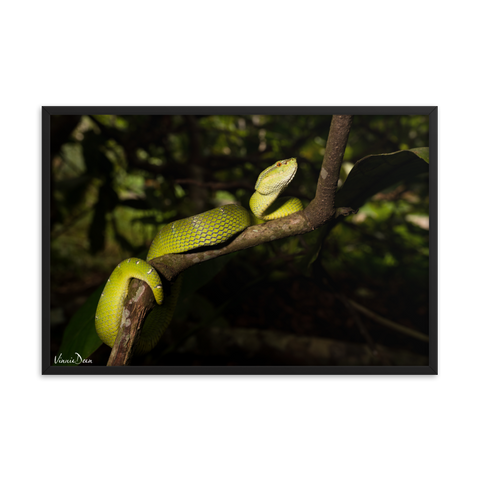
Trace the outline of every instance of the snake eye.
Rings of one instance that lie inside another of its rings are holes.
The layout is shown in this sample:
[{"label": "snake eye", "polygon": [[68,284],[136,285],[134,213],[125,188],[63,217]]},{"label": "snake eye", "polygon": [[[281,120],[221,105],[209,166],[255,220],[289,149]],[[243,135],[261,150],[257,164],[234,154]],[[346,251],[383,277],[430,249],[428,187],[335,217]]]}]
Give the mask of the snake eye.
[{"label": "snake eye", "polygon": [[277,162],[276,166],[278,167],[281,166],[281,162]]}]

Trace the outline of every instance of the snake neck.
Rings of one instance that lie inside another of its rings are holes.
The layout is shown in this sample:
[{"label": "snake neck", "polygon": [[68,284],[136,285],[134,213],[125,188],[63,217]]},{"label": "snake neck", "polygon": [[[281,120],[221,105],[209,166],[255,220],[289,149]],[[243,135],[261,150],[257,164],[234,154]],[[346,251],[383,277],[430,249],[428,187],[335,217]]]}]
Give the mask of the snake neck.
[{"label": "snake neck", "polygon": [[276,218],[274,213],[268,215],[265,213],[278,197],[281,191],[279,191],[264,195],[260,194],[257,190],[250,199],[249,205],[252,212],[255,216],[263,220],[271,220]]}]

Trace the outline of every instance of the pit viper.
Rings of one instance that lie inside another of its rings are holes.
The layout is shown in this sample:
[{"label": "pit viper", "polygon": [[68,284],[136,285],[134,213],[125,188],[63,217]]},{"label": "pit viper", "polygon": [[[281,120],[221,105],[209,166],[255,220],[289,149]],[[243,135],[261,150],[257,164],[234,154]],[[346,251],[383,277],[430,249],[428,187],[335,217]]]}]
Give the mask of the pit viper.
[{"label": "pit viper", "polygon": [[250,226],[255,218],[266,221],[284,217],[303,209],[301,201],[294,197],[278,197],[294,177],[297,170],[297,163],[295,157],[277,162],[261,172],[255,185],[255,192],[250,199],[249,204],[253,217],[248,210],[237,204],[230,204],[193,216],[167,224],[158,233],[152,243],[147,256],[147,261],[136,258],[130,258],[121,262],[115,269],[109,278],[101,295],[95,314],[95,325],[98,336],[108,347],[113,347],[125,311],[123,307],[130,280],[136,278],[145,281],[152,290],[158,306],[153,309],[146,318],[135,353],[147,353],[156,345],[168,326],[173,315],[180,288],[181,274],[174,283],[169,294],[165,299],[161,279],[155,269],[147,262],[162,255],[185,252],[196,248],[216,245],[224,242]]}]

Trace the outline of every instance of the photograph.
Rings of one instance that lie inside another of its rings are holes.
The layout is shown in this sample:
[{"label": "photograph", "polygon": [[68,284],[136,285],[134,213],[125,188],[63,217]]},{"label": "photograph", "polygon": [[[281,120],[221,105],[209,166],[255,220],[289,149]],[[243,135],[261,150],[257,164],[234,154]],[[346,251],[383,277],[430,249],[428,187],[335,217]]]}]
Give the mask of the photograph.
[{"label": "photograph", "polygon": [[192,107],[43,107],[43,260],[44,264],[43,365],[45,374],[145,373],[228,374],[391,374],[400,373],[437,374],[436,252],[436,163],[437,107],[302,108]]}]

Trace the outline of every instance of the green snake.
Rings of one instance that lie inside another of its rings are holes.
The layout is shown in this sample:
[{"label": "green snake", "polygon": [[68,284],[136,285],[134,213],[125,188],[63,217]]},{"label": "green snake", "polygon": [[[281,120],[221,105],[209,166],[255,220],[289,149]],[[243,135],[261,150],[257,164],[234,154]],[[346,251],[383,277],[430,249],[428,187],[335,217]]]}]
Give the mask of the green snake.
[{"label": "green snake", "polygon": [[184,252],[200,247],[216,245],[224,242],[248,227],[258,219],[266,221],[284,217],[303,209],[301,201],[294,197],[278,197],[294,177],[297,170],[297,163],[295,157],[279,161],[260,173],[255,186],[255,192],[252,196],[249,203],[253,215],[240,205],[230,204],[165,225],[157,234],[149,250],[146,261],[136,258],[130,258],[120,263],[109,277],[99,301],[95,316],[95,325],[98,336],[108,346],[113,347],[125,311],[123,307],[130,280],[136,278],[145,281],[152,290],[158,304],[146,318],[135,353],[147,353],[156,345],[168,326],[173,315],[180,288],[180,277],[174,282],[169,296],[164,300],[163,286],[159,274],[148,262],[153,259],[167,254]]}]

